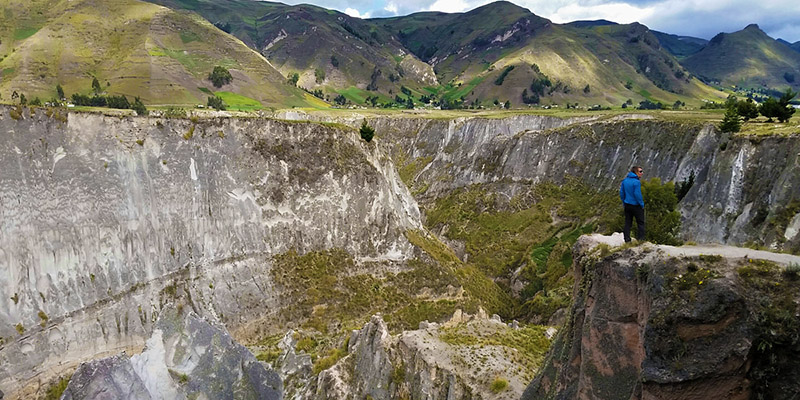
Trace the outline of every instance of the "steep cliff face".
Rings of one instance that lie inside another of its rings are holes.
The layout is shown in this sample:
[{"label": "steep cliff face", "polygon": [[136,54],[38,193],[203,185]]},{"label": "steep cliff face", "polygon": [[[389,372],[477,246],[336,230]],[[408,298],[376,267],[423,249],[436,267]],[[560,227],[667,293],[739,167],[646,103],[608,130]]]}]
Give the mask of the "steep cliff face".
[{"label": "steep cliff face", "polygon": [[186,313],[180,308],[168,307],[163,310],[142,353],[129,358],[125,353],[107,358],[81,364],[70,380],[63,394],[63,400],[98,399],[130,399],[245,398],[277,400],[282,398],[282,383],[277,373],[268,369],[256,360],[255,356],[231,338],[224,328],[213,325],[190,312]]},{"label": "steep cliff face", "polygon": [[549,346],[548,332],[542,326],[519,327],[504,323],[497,317],[489,318],[482,312],[475,316],[465,315],[459,309],[451,320],[441,325],[436,323],[422,323],[420,329],[405,331],[397,335],[391,335],[381,316],[374,316],[362,329],[353,332],[348,343],[348,355],[332,367],[319,373],[314,399],[333,400],[370,397],[376,399],[518,399],[529,379],[538,367],[545,349]]},{"label": "steep cliff face", "polygon": [[557,337],[539,374],[521,398],[530,399],[708,399],[790,398],[798,392],[800,341],[798,318],[800,314],[800,297],[796,289],[800,276],[768,260],[800,263],[800,257],[724,247],[694,249],[646,245],[608,254],[608,247],[622,244],[621,237],[583,236],[575,246],[575,281],[572,306],[565,325]]},{"label": "steep cliff face", "polygon": [[657,177],[664,181],[683,182],[694,174],[694,184],[680,205],[683,223],[682,235],[685,239],[701,242],[740,244],[752,242],[796,252],[800,250],[800,193],[795,188],[800,187],[800,136],[778,137],[730,137],[719,132],[711,125],[665,121],[634,115],[605,118],[584,118],[562,119],[543,116],[524,115],[505,119],[456,119],[452,120],[376,119],[377,131],[396,144],[393,155],[403,178],[418,198],[424,202],[441,197],[455,189],[477,184],[493,183],[492,189],[512,198],[531,184],[550,182],[560,184],[575,178],[596,190],[614,190],[632,164],[645,167],[645,179]]},{"label": "steep cliff face", "polygon": [[284,304],[270,274],[273,256],[293,249],[300,252],[336,247],[351,254],[357,267],[363,260],[401,269],[413,250],[403,232],[420,227],[419,212],[388,158],[351,131],[312,124],[253,119],[180,120],[120,117],[52,111],[3,108],[0,113],[0,161],[0,212],[3,226],[0,232],[0,368],[0,385],[7,394],[44,382],[82,360],[127,349],[132,353],[141,349],[163,304],[178,297],[200,314],[211,313],[242,338],[263,320],[279,323],[274,317]]},{"label": "steep cliff face", "polygon": [[[721,133],[713,125],[664,120],[641,114],[563,118],[525,114],[502,118],[468,117],[445,119],[433,119],[412,116],[367,118],[382,139],[392,146],[391,153],[401,175],[419,201],[426,203],[446,195],[456,189],[473,185],[493,184],[491,190],[511,198],[532,184],[547,182],[560,184],[575,177],[596,190],[614,190],[631,165],[643,165],[646,178],[658,177],[663,181],[683,182],[694,173],[694,185],[680,205],[683,223],[682,236],[687,240],[740,245],[749,242],[800,253],[800,195],[795,189],[800,183],[800,133],[789,136],[755,137],[732,136]],[[291,119],[321,119],[315,114],[285,113],[280,116]],[[353,116],[337,118],[341,122],[356,127],[364,118]]]}]

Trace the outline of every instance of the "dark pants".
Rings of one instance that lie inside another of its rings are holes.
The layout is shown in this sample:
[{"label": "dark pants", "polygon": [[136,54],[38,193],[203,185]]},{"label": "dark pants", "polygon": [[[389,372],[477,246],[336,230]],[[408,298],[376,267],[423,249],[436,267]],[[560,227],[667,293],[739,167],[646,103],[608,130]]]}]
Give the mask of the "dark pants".
[{"label": "dark pants", "polygon": [[631,240],[630,232],[632,224],[632,220],[635,216],[638,228],[637,237],[639,241],[645,241],[645,227],[644,208],[638,205],[632,205],[625,203],[624,206],[625,221],[623,233],[625,242],[630,242]]}]

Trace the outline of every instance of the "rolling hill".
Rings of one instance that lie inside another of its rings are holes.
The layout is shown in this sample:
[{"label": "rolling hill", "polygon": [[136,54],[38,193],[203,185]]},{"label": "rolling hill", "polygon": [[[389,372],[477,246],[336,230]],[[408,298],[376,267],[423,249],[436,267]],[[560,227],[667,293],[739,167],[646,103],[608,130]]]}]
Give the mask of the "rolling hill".
[{"label": "rolling hill", "polygon": [[[56,97],[56,85],[61,84],[67,96],[74,93],[90,94],[92,79],[97,78],[104,92],[115,95],[140,96],[146,104],[205,104],[207,97],[213,90],[230,99],[237,99],[251,104],[278,107],[290,105],[305,106],[319,101],[298,89],[286,84],[285,79],[266,59],[234,37],[223,32],[195,14],[175,11],[149,3],[132,0],[11,0],[6,2],[0,15],[0,72],[0,91],[4,96],[14,91],[26,94],[28,98],[40,97],[44,100]],[[220,88],[214,88],[206,78],[216,64],[229,69],[233,77],[232,82]]]},{"label": "rolling hill", "polygon": [[390,32],[369,21],[351,17],[343,13],[306,4],[295,6],[290,6],[279,3],[232,0],[217,2],[209,0],[151,0],[161,5],[194,11],[223,29],[229,31],[266,57],[284,76],[299,73],[298,86],[313,90],[323,90],[330,98],[340,92],[353,102],[362,103],[367,96],[377,96],[382,102],[389,101],[405,86],[412,87],[437,86],[438,82],[431,66],[421,61],[407,50]]},{"label": "rolling hill", "polygon": [[715,82],[726,87],[735,86],[747,89],[758,89],[781,90],[787,87],[800,88],[800,54],[787,46],[771,38],[756,25],[752,24],[740,31],[732,33],[721,33],[716,36],[701,50],[685,59],[683,63],[691,72],[709,82]]}]

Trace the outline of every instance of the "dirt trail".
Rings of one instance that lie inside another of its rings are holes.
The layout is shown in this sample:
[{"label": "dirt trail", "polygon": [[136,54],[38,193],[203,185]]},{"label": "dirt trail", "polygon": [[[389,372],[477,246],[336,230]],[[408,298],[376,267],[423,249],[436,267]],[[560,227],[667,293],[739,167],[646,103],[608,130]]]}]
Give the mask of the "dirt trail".
[{"label": "dirt trail", "polygon": [[[785,265],[792,264],[800,264],[800,256],[782,253],[776,253],[767,251],[731,246],[716,244],[706,244],[682,246],[679,247],[666,245],[653,245],[648,243],[647,245],[653,246],[672,256],[679,257],[706,255],[719,255],[725,258],[739,258],[760,259],[774,262]],[[621,246],[624,242],[623,237],[621,233],[615,233],[609,236],[596,234],[590,235],[599,243],[605,243],[612,247]]]}]

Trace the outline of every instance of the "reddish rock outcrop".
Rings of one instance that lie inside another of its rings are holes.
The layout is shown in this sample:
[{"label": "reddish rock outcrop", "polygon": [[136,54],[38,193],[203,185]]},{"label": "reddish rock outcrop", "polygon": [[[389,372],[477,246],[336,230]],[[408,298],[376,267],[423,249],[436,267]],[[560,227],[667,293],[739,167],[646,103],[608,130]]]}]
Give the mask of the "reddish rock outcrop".
[{"label": "reddish rock outcrop", "polygon": [[772,399],[789,399],[800,393],[800,321],[799,277],[775,263],[758,259],[715,255],[675,257],[675,248],[644,245],[614,252],[607,243],[609,237],[583,236],[575,246],[573,304],[566,322],[555,341],[539,374],[523,394],[522,399],[655,399],[686,400],[767,398]]}]

